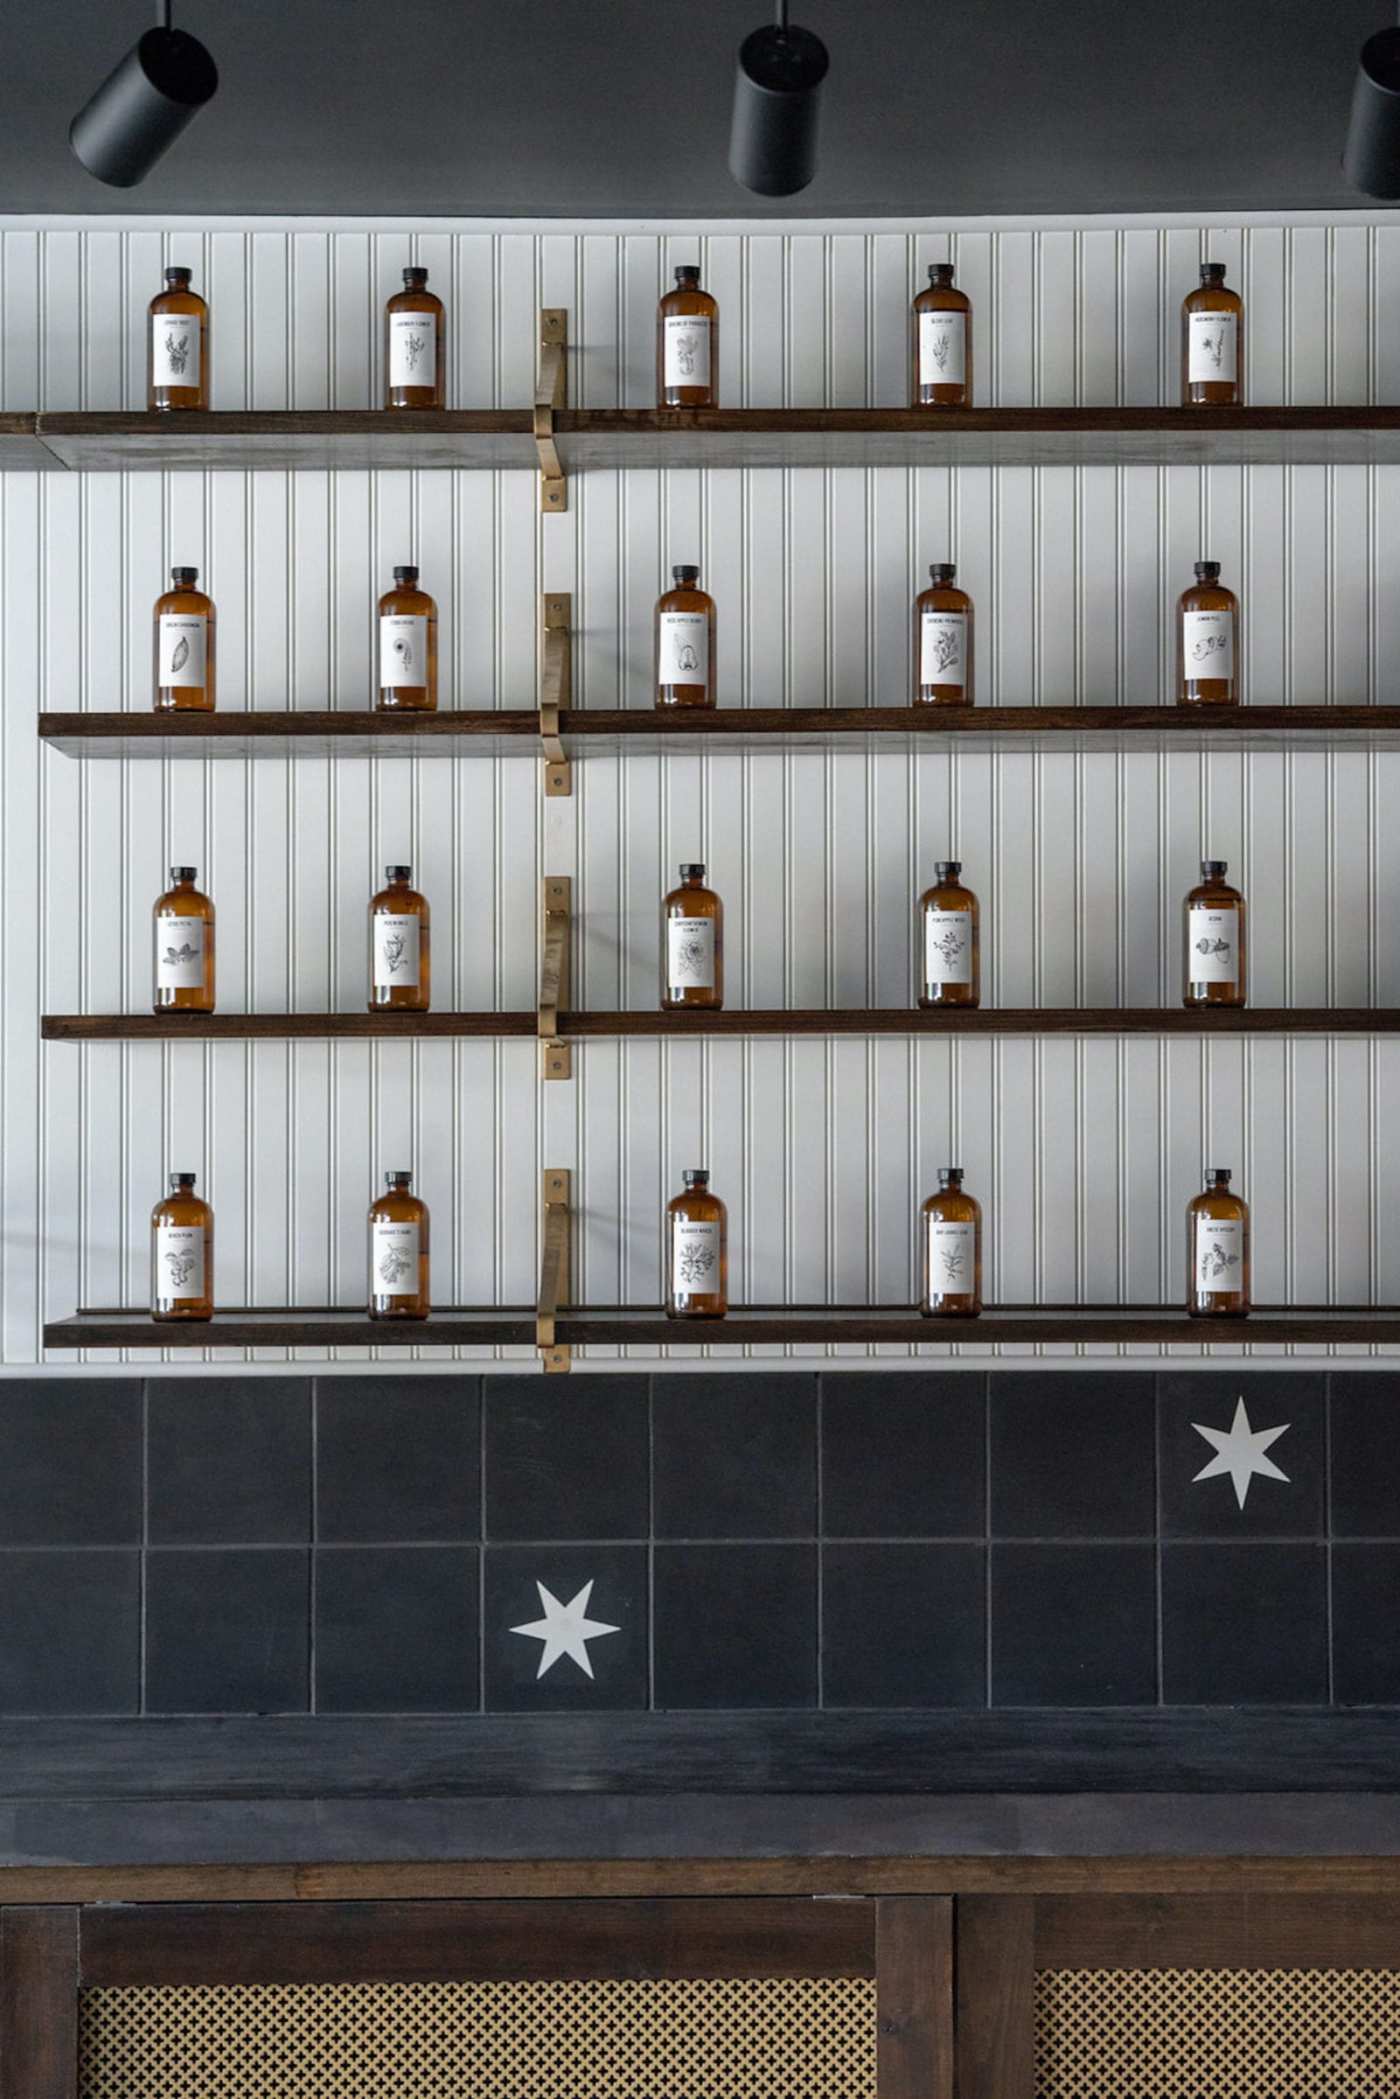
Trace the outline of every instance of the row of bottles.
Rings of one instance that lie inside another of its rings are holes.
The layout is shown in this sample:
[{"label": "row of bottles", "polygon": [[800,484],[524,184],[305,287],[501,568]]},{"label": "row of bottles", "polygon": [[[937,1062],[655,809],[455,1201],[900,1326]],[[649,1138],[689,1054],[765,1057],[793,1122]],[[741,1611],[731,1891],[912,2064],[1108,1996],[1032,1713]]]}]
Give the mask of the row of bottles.
[{"label": "row of bottles", "polygon": [[[213,599],[198,587],[198,569],[181,566],[171,570],[171,588],[154,602],[154,711],[212,711],[216,705],[216,613]],[[438,622],[436,601],[420,586],[418,566],[395,566],[393,587],[378,599],[376,711],[436,711],[438,701]],[[654,618],[654,701],[656,708],[716,708],[716,602],[699,584],[699,567],[683,563],[672,568],[673,587],[658,598]],[[1238,705],[1238,598],[1220,579],[1220,563],[1197,561],[1195,583],[1183,592],[1177,604],[1177,703],[1185,706]],[[930,566],[930,584],[914,601],[912,705],[963,706],[974,704],[974,610],[972,597],[957,584],[955,563],[935,563]]]},{"label": "row of bottles", "polygon": [[[683,1189],[666,1207],[666,1313],[676,1319],[714,1320],[728,1311],[727,1205],[710,1189],[708,1170],[694,1167],[683,1173]],[[1251,1276],[1248,1206],[1230,1190],[1230,1169],[1212,1168],[1203,1191],[1187,1205],[1187,1312],[1195,1317],[1240,1317],[1250,1310]],[[410,1171],[396,1170],[386,1174],[386,1192],[368,1208],[368,1311],[375,1319],[426,1319],[431,1311],[429,1209],[412,1191]],[[170,1176],[170,1194],[154,1208],[151,1221],[151,1311],[156,1320],[209,1320],[214,1312],[213,1211],[195,1191],[195,1174],[180,1171]],[[921,1208],[922,1291],[918,1309],[927,1317],[974,1318],[982,1311],[982,1209],[964,1187],[961,1167],[939,1170],[939,1188]]]},{"label": "row of bottles", "polygon": [[[953,263],[930,264],[928,284],[913,300],[910,330],[910,400],[912,407],[936,410],[973,406],[972,301],[956,284]],[[702,288],[697,265],[676,268],[674,288],[659,301],[656,334],[656,390],[659,409],[710,410],[719,407],[719,308],[714,296]],[[1225,282],[1224,264],[1202,264],[1199,284],[1183,301],[1181,320],[1181,401],[1186,406],[1237,406],[1243,404],[1243,301]],[[444,304],[428,287],[428,269],[414,265],[403,270],[403,289],[385,305],[384,402],[388,409],[442,409],[446,404],[447,332]],[[192,270],[179,265],[164,270],[165,287],[149,304],[148,406],[154,409],[206,409],[209,404],[209,313],[206,301],[192,289]]]},{"label": "row of bottles", "polygon": [[[707,885],[704,863],[682,863],[679,882],[661,901],[661,1010],[721,1009],[724,1001],[724,914],[721,896]],[[1246,1001],[1245,899],[1227,880],[1227,862],[1204,860],[1200,879],[1183,903],[1183,1002],[1186,1007],[1243,1006]],[[211,1014],[215,1009],[215,910],[211,899],[198,888],[196,867],[171,866],[170,886],[153,907],[153,1010]],[[383,887],[369,902],[369,1010],[429,1011],[431,988],[431,915],[427,898],[413,887],[411,865],[388,864]],[[918,900],[919,1006],[976,1008],[980,1004],[981,950],[979,900],[962,882],[962,862],[937,862],[934,883]]]}]

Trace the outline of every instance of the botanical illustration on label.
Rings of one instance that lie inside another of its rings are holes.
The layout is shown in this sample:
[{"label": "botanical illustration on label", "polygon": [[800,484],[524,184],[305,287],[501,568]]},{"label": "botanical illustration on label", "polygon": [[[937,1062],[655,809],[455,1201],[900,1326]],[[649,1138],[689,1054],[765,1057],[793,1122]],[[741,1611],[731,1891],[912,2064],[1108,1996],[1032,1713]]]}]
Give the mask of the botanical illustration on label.
[{"label": "botanical illustration on label", "polygon": [[207,617],[202,614],[162,614],[159,619],[159,685],[163,687],[186,687],[203,688],[206,682],[207,640]]},{"label": "botanical illustration on label", "polygon": [[1188,379],[1189,383],[1208,382],[1233,383],[1237,375],[1237,315],[1230,313],[1192,313],[1188,317]]},{"label": "botanical illustration on label", "polygon": [[158,918],[155,922],[156,985],[159,990],[202,989],[204,982],[206,923],[203,919],[171,915]]},{"label": "botanical illustration on label", "polygon": [[674,989],[713,989],[715,980],[715,921],[704,916],[670,917],[667,922],[667,985]]},{"label": "botanical illustration on label", "polygon": [[707,685],[709,673],[709,621],[705,612],[663,611],[659,617],[658,654],[658,684]]},{"label": "botanical illustration on label", "polygon": [[966,639],[967,617],[966,613],[925,610],[921,622],[920,685],[964,688],[966,680]]},{"label": "botanical illustration on label", "polygon": [[971,1295],[975,1287],[975,1224],[970,1221],[950,1221],[934,1216],[929,1219],[929,1273],[931,1293],[935,1295],[953,1294]]},{"label": "botanical illustration on label", "polygon": [[960,311],[936,311],[921,311],[919,318],[919,381],[922,386],[965,383],[966,315]]},{"label": "botanical illustration on label", "polygon": [[426,615],[381,615],[379,623],[380,688],[426,687],[428,680],[428,619]]},{"label": "botanical illustration on label", "polygon": [[665,387],[708,387],[711,381],[711,333],[709,316],[704,315],[667,315],[663,324],[663,370]]},{"label": "botanical illustration on label", "polygon": [[720,1227],[717,1221],[690,1222],[677,1220],[672,1225],[672,1286],[674,1294],[713,1293],[719,1289]]},{"label": "botanical illustration on label", "polygon": [[419,1225],[415,1222],[400,1222],[376,1219],[371,1227],[371,1296],[418,1296],[419,1248]]},{"label": "botanical illustration on label", "polygon": [[1233,637],[1234,619],[1229,612],[1189,610],[1183,613],[1183,660],[1186,678],[1228,680],[1234,676]]},{"label": "botanical illustration on label", "polygon": [[374,989],[419,988],[421,919],[414,913],[374,912],[372,917],[373,963]]},{"label": "botanical illustration on label", "polygon": [[205,1233],[203,1227],[160,1223],[155,1228],[154,1295],[163,1301],[202,1300],[205,1295]]},{"label": "botanical illustration on label", "polygon": [[392,387],[435,387],[437,350],[436,336],[437,316],[432,313],[395,311],[389,316],[389,382]]},{"label": "botanical illustration on label", "polygon": [[1243,1286],[1243,1224],[1241,1220],[1213,1220],[1198,1214],[1196,1220],[1195,1263],[1195,1282],[1197,1290],[1208,1291],[1239,1292]]},{"label": "botanical illustration on label", "polygon": [[1237,981],[1238,955],[1238,913],[1235,907],[1219,909],[1193,905],[1188,913],[1188,981],[1195,983],[1233,983]]},{"label": "botanical illustration on label", "polygon": [[927,909],[924,915],[925,981],[930,984],[970,984],[972,980],[972,913],[967,910]]},{"label": "botanical illustration on label", "polygon": [[159,313],[152,316],[152,382],[157,387],[175,386],[198,387],[200,380],[201,322],[196,314]]}]

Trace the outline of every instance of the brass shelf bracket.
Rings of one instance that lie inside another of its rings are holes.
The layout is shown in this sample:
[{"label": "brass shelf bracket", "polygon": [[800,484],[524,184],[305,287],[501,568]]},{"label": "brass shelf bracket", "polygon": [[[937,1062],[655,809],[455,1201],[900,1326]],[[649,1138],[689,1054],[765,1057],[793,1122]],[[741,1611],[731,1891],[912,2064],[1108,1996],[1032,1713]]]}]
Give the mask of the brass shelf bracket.
[{"label": "brass shelf bracket", "polygon": [[555,441],[554,411],[567,406],[567,309],[541,309],[538,376],[533,413],[533,433],[537,448],[541,478],[541,511],[547,513],[562,513],[568,510],[567,480]]},{"label": "brass shelf bracket", "polygon": [[540,1046],[540,1071],[543,1080],[566,1080],[572,1077],[571,1050],[569,1044],[558,1039],[558,1013],[568,1008],[571,913],[571,878],[550,876],[541,883],[541,965],[537,1012],[537,1035]]},{"label": "brass shelf bracket", "polygon": [[544,791],[547,798],[568,797],[572,791],[572,770],[560,740],[559,711],[569,704],[572,680],[571,637],[571,593],[546,593],[542,599],[542,626],[541,669],[539,699],[540,732],[544,765]]},{"label": "brass shelf bracket", "polygon": [[542,1251],[540,1281],[536,1312],[536,1342],[545,1374],[567,1372],[571,1364],[570,1346],[555,1341],[555,1320],[560,1307],[568,1302],[571,1246],[570,1173],[567,1169],[545,1169],[542,1178]]}]

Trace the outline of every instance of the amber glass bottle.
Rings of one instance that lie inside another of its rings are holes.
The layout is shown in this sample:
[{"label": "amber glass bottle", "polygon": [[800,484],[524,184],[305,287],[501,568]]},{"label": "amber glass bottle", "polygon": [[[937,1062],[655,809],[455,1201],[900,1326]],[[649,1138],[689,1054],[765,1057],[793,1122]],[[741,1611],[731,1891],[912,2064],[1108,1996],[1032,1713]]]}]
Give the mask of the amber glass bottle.
[{"label": "amber glass bottle", "polygon": [[929,285],[913,301],[911,338],[912,406],[934,408],[972,406],[972,307],[968,295],[955,287],[953,263],[941,262],[929,265]]},{"label": "amber glass bottle", "polygon": [[710,1192],[708,1169],[692,1169],[683,1172],[684,1191],[667,1205],[667,1317],[691,1319],[720,1319],[727,1313],[727,1212],[724,1203]]},{"label": "amber glass bottle", "polygon": [[962,1190],[963,1169],[951,1167],[939,1170],[939,1193],[930,1196],[922,1206],[923,1240],[923,1292],[920,1310],[925,1317],[976,1317],[982,1310],[981,1209],[977,1201]]},{"label": "amber glass bottle", "polygon": [[1231,1169],[1208,1169],[1205,1191],[1192,1199],[1187,1208],[1187,1284],[1186,1309],[1192,1317],[1240,1316],[1250,1312],[1251,1268],[1249,1210],[1243,1199],[1230,1191]]},{"label": "amber glass bottle", "polygon": [[212,901],[195,887],[197,869],[179,865],[169,868],[171,888],[158,898],[153,908],[153,1007],[156,1013],[173,1009],[193,1013],[213,1013],[215,1006],[215,913]]},{"label": "amber glass bottle", "polygon": [[1241,297],[1225,285],[1225,265],[1205,262],[1200,268],[1200,285],[1185,297],[1182,310],[1182,405],[1239,406],[1244,402],[1244,309]]},{"label": "amber glass bottle", "polygon": [[437,607],[432,597],[418,587],[419,569],[406,564],[394,568],[394,585],[378,602],[378,684],[377,711],[435,711],[437,706]]},{"label": "amber glass bottle", "polygon": [[170,1175],[170,1194],[154,1207],[151,1217],[151,1315],[159,1321],[191,1320],[208,1321],[213,1315],[213,1214],[208,1204],[194,1193],[195,1174],[183,1172]]},{"label": "amber glass bottle", "polygon": [[427,289],[428,273],[425,267],[411,266],[403,270],[404,289],[387,300],[385,327],[385,406],[390,409],[442,409],[446,404],[446,331],[444,307],[436,295]]},{"label": "amber glass bottle", "polygon": [[914,704],[937,706],[974,704],[973,659],[973,605],[970,596],[956,585],[956,564],[939,562],[930,567],[931,584],[914,601]]},{"label": "amber glass bottle", "polygon": [[164,271],[165,289],[151,300],[148,310],[148,408],[158,410],[202,410],[208,407],[209,321],[205,300],[190,290],[191,269],[173,266]]},{"label": "amber glass bottle", "polygon": [[171,588],[154,602],[154,711],[213,711],[215,707],[215,606],[211,598],[197,588],[198,569],[177,566],[171,570]]},{"label": "amber glass bottle", "polygon": [[960,882],[961,862],[936,863],[936,882],[919,898],[920,986],[918,1001],[920,1008],[977,1007],[980,999],[980,953],[978,898]]},{"label": "amber glass bottle", "polygon": [[371,899],[369,910],[370,961],[369,1010],[428,1011],[430,1002],[430,910],[426,898],[411,886],[411,866],[393,863],[385,868],[386,886]]},{"label": "amber glass bottle", "polygon": [[371,1205],[368,1214],[369,1316],[376,1319],[426,1320],[430,1310],[429,1269],[429,1213],[426,1205],[411,1192],[411,1172],[399,1170],[386,1173],[386,1192]]},{"label": "amber glass bottle", "polygon": [[1178,704],[1199,706],[1237,704],[1239,700],[1238,651],[1238,600],[1233,592],[1219,583],[1220,563],[1200,560],[1194,564],[1196,583],[1181,594],[1178,613]]},{"label": "amber glass bottle", "polygon": [[1200,883],[1186,894],[1183,909],[1183,1004],[1189,1008],[1214,1006],[1243,1007],[1246,1003],[1247,949],[1245,900],[1240,892],[1226,881],[1227,862],[1203,859]]},{"label": "amber glass bottle", "polygon": [[715,603],[698,585],[699,568],[680,564],[672,568],[674,587],[658,599],[655,616],[656,707],[714,708],[715,704]]},{"label": "amber glass bottle", "polygon": [[710,409],[719,406],[719,311],[717,301],[700,287],[700,272],[697,266],[682,266],[675,270],[675,288],[660,299],[657,322],[657,399],[659,408]]},{"label": "amber glass bottle", "polygon": [[723,908],[720,897],[705,885],[705,864],[681,864],[680,884],[663,899],[661,935],[661,1008],[668,1011],[689,1008],[721,1009],[723,1002],[724,961]]}]

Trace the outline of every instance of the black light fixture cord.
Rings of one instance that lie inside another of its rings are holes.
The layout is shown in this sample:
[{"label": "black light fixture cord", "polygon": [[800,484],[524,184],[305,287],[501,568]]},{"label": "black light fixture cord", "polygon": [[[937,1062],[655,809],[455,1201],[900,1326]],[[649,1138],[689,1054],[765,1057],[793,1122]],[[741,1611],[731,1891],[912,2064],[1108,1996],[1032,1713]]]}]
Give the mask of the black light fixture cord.
[{"label": "black light fixture cord", "polygon": [[172,0],[157,0],[157,24],[168,33],[172,28]]},{"label": "black light fixture cord", "polygon": [[776,0],[776,26],[781,37],[786,37],[788,29],[788,0]]}]

